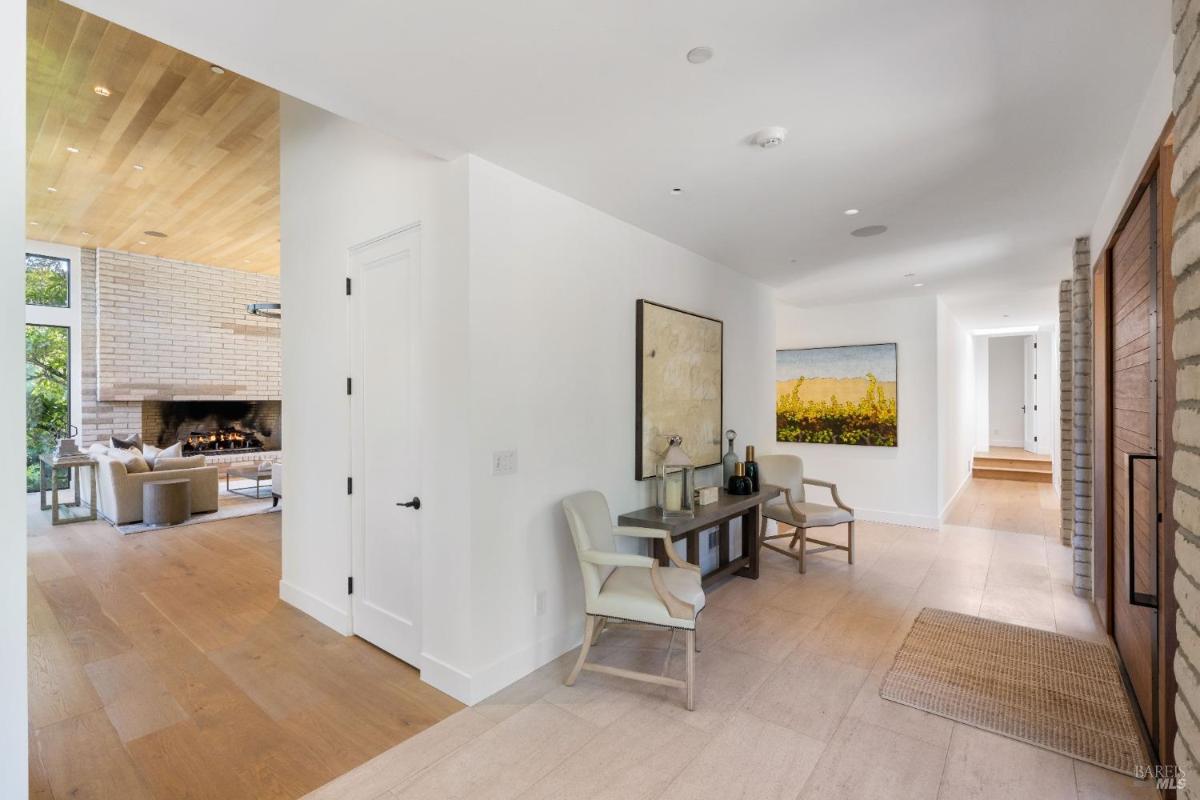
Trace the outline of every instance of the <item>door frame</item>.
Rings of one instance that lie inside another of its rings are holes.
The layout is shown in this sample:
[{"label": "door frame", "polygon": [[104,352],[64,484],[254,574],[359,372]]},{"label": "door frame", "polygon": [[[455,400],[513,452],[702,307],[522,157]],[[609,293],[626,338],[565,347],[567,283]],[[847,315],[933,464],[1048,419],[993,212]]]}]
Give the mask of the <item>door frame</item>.
[{"label": "door frame", "polygon": [[1027,452],[1035,453],[1039,452],[1038,385],[1038,362],[1037,337],[1036,332],[1023,337],[1023,356],[1022,360],[1023,378],[1023,415],[1022,448]]},{"label": "door frame", "polygon": [[[408,384],[410,414],[416,415],[421,409],[416,377],[422,374],[421,317],[422,226],[420,221],[414,221],[353,245],[347,249],[346,273],[347,345],[349,360],[349,373],[347,386],[349,454],[348,472],[350,501],[348,546],[350,551],[351,581],[363,573],[363,538],[365,534],[365,494],[353,491],[355,478],[365,475],[364,452],[359,443],[367,433],[363,428],[363,393],[353,389],[365,386],[360,342],[354,330],[357,320],[357,298],[361,296],[354,293],[353,287],[360,277],[356,257],[358,253],[393,238],[416,232],[414,264],[409,274],[406,290],[408,315],[410,372],[415,377]],[[417,513],[413,518],[416,568],[418,591],[422,590],[421,516]],[[422,464],[425,450],[424,436],[418,420],[410,419],[416,462]],[[362,599],[351,590],[349,620],[351,634],[360,635],[355,628],[358,606]],[[419,640],[423,638],[422,600],[416,603],[411,621]],[[421,472],[418,468],[414,474],[412,491],[417,497],[422,493]],[[422,647],[419,641],[414,658],[405,662],[419,670]]]},{"label": "door frame", "polygon": [[[1175,410],[1175,367],[1170,345],[1174,328],[1173,314],[1163,312],[1171,306],[1175,283],[1170,267],[1175,199],[1171,191],[1175,117],[1171,114],[1147,158],[1092,269],[1093,325],[1093,506],[1094,601],[1110,639],[1114,636],[1113,548],[1123,544],[1122,532],[1114,532],[1112,507],[1113,477],[1110,467],[1114,449],[1110,429],[1113,418],[1111,395],[1114,366],[1109,352],[1112,339],[1112,255],[1115,244],[1131,218],[1141,196],[1157,181],[1155,200],[1157,207],[1157,246],[1158,316],[1161,323],[1160,416],[1158,420],[1159,486],[1157,500],[1162,519],[1159,525],[1158,620],[1155,650],[1152,654],[1156,697],[1151,720],[1143,720],[1160,745],[1157,757],[1161,765],[1174,765],[1172,746],[1177,728],[1174,706],[1177,687],[1172,664],[1178,643],[1175,621],[1177,609],[1173,586],[1176,563],[1174,544],[1175,523],[1171,503],[1174,491],[1171,421]],[[1122,662],[1120,669],[1133,696]]]}]

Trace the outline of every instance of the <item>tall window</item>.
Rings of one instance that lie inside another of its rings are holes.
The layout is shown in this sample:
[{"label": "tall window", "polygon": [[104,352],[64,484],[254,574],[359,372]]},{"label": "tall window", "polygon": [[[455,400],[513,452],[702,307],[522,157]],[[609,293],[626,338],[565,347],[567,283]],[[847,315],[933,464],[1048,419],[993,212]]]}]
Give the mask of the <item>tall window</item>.
[{"label": "tall window", "polygon": [[58,437],[64,435],[70,421],[70,327],[27,323],[25,335],[26,408],[27,412],[26,438],[27,458],[27,491],[37,491],[39,483],[39,454],[53,451]]},{"label": "tall window", "polygon": [[69,259],[27,253],[25,259],[26,293],[25,297],[27,305],[58,307],[65,308],[70,306],[70,263]]}]

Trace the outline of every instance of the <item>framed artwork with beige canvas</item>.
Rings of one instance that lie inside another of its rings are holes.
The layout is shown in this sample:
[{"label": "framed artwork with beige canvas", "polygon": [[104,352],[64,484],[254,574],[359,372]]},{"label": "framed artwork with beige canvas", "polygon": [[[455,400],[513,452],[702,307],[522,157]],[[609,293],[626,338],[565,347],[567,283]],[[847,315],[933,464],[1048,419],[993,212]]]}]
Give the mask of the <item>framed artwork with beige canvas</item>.
[{"label": "framed artwork with beige canvas", "polygon": [[635,477],[639,480],[654,477],[660,458],[667,449],[671,435],[682,437],[682,447],[696,468],[720,463],[722,434],[723,354],[723,322],[715,319],[641,299],[637,303],[636,348],[636,442]]}]

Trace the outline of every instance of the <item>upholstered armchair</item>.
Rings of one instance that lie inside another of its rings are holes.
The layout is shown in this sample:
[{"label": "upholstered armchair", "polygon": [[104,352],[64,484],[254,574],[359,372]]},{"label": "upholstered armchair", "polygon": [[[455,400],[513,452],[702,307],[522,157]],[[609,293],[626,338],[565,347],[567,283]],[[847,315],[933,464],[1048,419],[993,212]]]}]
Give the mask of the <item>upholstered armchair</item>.
[{"label": "upholstered armchair", "polygon": [[[760,455],[758,461],[761,482],[779,487],[782,491],[782,499],[768,504],[763,508],[760,538],[762,546],[798,560],[800,573],[806,573],[806,555],[835,550],[847,551],[849,564],[854,564],[854,511],[841,500],[835,483],[805,477],[801,457],[792,455]],[[848,532],[847,545],[808,538],[809,528],[837,526],[846,523]],[[823,487],[829,490],[834,506],[808,502],[805,486]],[[793,527],[793,531],[767,536],[768,519]],[[784,538],[791,540],[785,548],[769,542]],[[809,541],[820,546],[810,550],[807,545]]]},{"label": "upholstered armchair", "polygon": [[[563,505],[577,553],[584,586],[586,623],[584,638],[577,662],[566,680],[568,687],[574,684],[581,669],[685,689],[687,710],[694,710],[694,683],[697,618],[705,603],[699,567],[682,560],[675,551],[668,532],[646,528],[614,526],[605,497],[598,491],[587,491],[565,498]],[[587,663],[589,650],[610,622],[618,624],[631,623],[671,629],[673,643],[676,630],[686,631],[686,679],[682,681],[664,676]],[[646,555],[616,552],[615,536],[661,540],[672,567],[661,567],[657,559]]]}]

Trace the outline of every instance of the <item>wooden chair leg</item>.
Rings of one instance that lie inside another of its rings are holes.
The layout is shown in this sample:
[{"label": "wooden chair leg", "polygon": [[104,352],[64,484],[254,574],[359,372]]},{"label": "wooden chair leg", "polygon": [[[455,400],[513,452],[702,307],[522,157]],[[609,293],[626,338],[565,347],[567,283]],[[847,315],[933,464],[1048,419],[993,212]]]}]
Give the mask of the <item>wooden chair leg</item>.
[{"label": "wooden chair leg", "polygon": [[688,630],[686,634],[686,678],[687,708],[690,712],[694,710],[695,659],[696,650],[695,645],[695,630]]},{"label": "wooden chair leg", "polygon": [[586,625],[579,657],[574,667],[564,683],[568,686],[573,686],[585,662],[592,643],[593,638],[596,633],[596,623],[595,618],[591,615],[586,615]]},{"label": "wooden chair leg", "polygon": [[848,524],[848,563],[852,565],[854,562],[854,521],[850,521]]},{"label": "wooden chair leg", "polygon": [[603,633],[607,626],[608,619],[605,617],[600,617],[598,623],[595,627],[595,633],[591,640],[591,645],[596,645],[602,633]]},{"label": "wooden chair leg", "polygon": [[797,527],[797,534],[799,545],[798,553],[799,573],[806,574],[807,528]]}]

